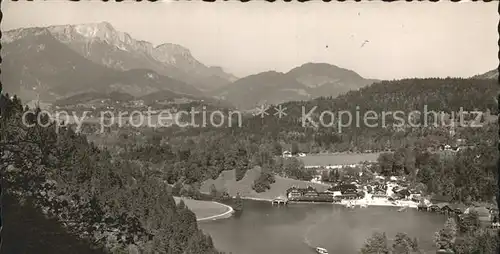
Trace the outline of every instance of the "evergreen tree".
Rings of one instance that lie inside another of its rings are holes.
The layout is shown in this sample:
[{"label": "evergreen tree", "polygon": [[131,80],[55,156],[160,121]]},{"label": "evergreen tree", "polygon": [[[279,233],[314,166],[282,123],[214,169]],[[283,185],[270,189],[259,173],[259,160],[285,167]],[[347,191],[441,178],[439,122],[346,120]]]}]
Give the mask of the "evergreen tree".
[{"label": "evergreen tree", "polygon": [[416,240],[417,239],[411,239],[407,234],[403,233],[397,233],[394,240],[392,247],[393,251],[391,252],[394,254],[406,254],[411,253],[418,252],[418,244]]},{"label": "evergreen tree", "polygon": [[473,232],[479,228],[480,226],[480,222],[478,213],[474,211],[462,215],[461,219],[459,220],[458,227],[460,232],[463,233],[468,233]]},{"label": "evergreen tree", "polygon": [[213,199],[217,199],[218,197],[218,193],[216,188],[214,184],[213,183],[210,187],[210,194]]},{"label": "evergreen tree", "polygon": [[388,240],[385,233],[383,233],[375,232],[371,237],[367,239],[366,243],[362,246],[361,253],[364,254],[389,254],[390,250],[388,244]]},{"label": "evergreen tree", "polygon": [[299,153],[300,151],[299,152],[299,147],[297,142],[293,142],[292,145],[291,151],[292,155],[295,155]]},{"label": "evergreen tree", "polygon": [[234,210],[240,212],[243,210],[243,200],[241,198],[239,193],[237,193],[237,194],[234,201]]}]

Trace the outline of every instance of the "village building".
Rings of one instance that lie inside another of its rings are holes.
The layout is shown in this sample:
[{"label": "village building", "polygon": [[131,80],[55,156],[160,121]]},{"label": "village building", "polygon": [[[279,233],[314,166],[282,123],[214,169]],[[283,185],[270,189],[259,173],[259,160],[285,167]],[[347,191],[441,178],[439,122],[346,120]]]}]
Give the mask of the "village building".
[{"label": "village building", "polygon": [[394,195],[394,197],[397,199],[410,199],[411,195],[412,195],[410,191],[407,189],[397,189],[395,192],[393,189]]},{"label": "village building", "polygon": [[344,194],[340,195],[342,196],[337,196],[338,198],[345,200],[354,200],[362,198],[357,194],[359,193],[346,193]]},{"label": "village building", "polygon": [[325,202],[332,202],[334,201],[333,196],[331,192],[319,192],[314,188],[310,186],[306,187],[308,188],[301,188],[293,187],[287,190],[287,196],[289,201],[294,201]]},{"label": "village building", "polygon": [[287,195],[290,200],[297,199],[301,197],[302,197],[303,194],[302,191],[297,188],[293,187],[290,190],[289,188]]},{"label": "village building", "polygon": [[303,195],[304,197],[309,198],[315,198],[319,196],[318,192],[313,188],[309,186],[306,190],[304,194]]},{"label": "village building", "polygon": [[478,214],[480,222],[483,223],[491,223],[493,218],[491,213],[490,210],[483,206],[479,206],[481,207],[471,207],[467,208],[464,212],[464,214],[468,214],[472,212],[476,212]]},{"label": "village building", "polygon": [[439,203],[438,205],[437,203],[437,208],[440,213],[449,214],[454,212],[454,210],[450,205],[449,203]]},{"label": "village building", "polygon": [[435,195],[431,197],[430,201],[432,204],[445,203],[450,203],[452,200],[452,198],[448,196],[439,195]]},{"label": "village building", "polygon": [[371,196],[373,200],[386,200],[388,197],[386,193],[381,191],[378,191],[376,192]]},{"label": "village building", "polygon": [[461,203],[459,204],[452,204],[451,207],[456,214],[462,214],[467,210],[467,206]]}]

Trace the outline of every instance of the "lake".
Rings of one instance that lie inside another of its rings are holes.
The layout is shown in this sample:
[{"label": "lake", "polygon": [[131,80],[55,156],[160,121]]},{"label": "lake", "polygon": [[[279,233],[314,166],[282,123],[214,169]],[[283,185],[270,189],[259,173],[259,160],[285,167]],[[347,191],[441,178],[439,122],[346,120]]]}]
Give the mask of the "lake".
[{"label": "lake", "polygon": [[409,209],[405,212],[397,212],[398,207],[378,207],[358,208],[350,210],[340,205],[324,204],[291,204],[279,207],[273,206],[268,202],[245,200],[243,213],[239,216],[213,221],[199,222],[199,226],[206,233],[211,235],[216,246],[219,250],[236,254],[255,254],[259,253],[288,254],[300,254],[315,253],[313,248],[317,246],[324,247],[331,253],[339,254],[358,253],[364,242],[374,231],[386,232],[389,239],[393,238],[398,232],[406,232],[411,238],[415,237],[419,239],[419,246],[430,253],[435,253],[433,246],[433,233],[442,228],[446,219],[443,215],[417,211],[416,209]]},{"label": "lake", "polygon": [[[410,209],[405,212],[397,212],[397,207],[378,207],[360,208],[349,210],[339,205],[325,204],[291,204],[286,207],[274,207],[268,202],[244,200],[244,210],[241,216],[218,220],[198,222],[201,229],[212,236],[216,247],[220,250],[237,254],[283,253],[292,254],[301,254],[314,253],[312,246],[320,246],[328,249],[330,253],[341,254],[356,253],[368,237],[375,231],[385,231],[390,239],[398,232],[407,232],[409,236],[418,238],[420,246],[428,250],[433,250],[432,239],[435,231],[442,228],[445,220],[444,216]],[[4,226],[2,234],[4,240],[0,253],[12,254],[17,253],[55,253],[100,254],[104,252],[90,248],[88,243],[69,233],[54,220],[45,218],[41,213],[29,205],[21,206],[6,194],[3,199],[4,208],[3,212]]]}]

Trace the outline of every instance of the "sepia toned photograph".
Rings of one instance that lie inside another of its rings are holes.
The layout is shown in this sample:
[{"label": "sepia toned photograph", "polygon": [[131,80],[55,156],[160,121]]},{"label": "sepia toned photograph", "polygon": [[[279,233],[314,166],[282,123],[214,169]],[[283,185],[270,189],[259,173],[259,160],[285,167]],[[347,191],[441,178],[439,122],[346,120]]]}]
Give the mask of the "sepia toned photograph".
[{"label": "sepia toned photograph", "polygon": [[164,1],[151,2],[49,1],[2,2],[0,83],[0,254],[437,254],[500,254],[499,185],[499,23],[498,2],[384,2],[380,1],[310,2]]}]

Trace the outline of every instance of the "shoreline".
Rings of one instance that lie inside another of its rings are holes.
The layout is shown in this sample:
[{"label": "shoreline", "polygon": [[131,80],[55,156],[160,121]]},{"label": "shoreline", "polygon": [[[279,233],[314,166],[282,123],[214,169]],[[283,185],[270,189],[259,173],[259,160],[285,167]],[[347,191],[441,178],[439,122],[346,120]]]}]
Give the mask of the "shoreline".
[{"label": "shoreline", "polygon": [[[392,202],[380,200],[370,200],[363,199],[359,200],[351,200],[353,201],[344,200],[340,202],[335,203],[329,202],[319,202],[303,201],[305,202],[297,201],[290,201],[291,204],[321,204],[340,205],[344,206],[345,204],[349,202],[353,202],[354,205],[358,206],[362,204],[367,204],[367,208],[371,206],[384,207],[397,207],[402,208],[404,207],[416,209],[418,205],[417,203],[410,201],[405,201],[401,202],[401,200],[399,204],[393,204]],[[246,197],[242,197],[240,198],[244,200],[263,201],[271,202],[273,200],[271,199],[266,198]]]},{"label": "shoreline", "polygon": [[[244,197],[240,196],[241,199],[246,200],[262,201],[266,201],[271,202],[272,200],[273,199],[265,198],[249,197]],[[234,197],[233,198],[234,200]]]},{"label": "shoreline", "polygon": [[[371,206],[386,207],[397,207],[401,208],[405,207],[410,208],[415,208],[415,210],[418,206],[418,203],[417,203],[410,201],[405,201],[401,202],[400,200],[397,204],[395,204],[389,201],[381,200],[366,200],[362,199],[360,200],[353,200],[353,205],[357,206],[366,204],[368,208],[369,207]],[[344,205],[350,201],[343,201],[339,204]]]},{"label": "shoreline", "polygon": [[231,217],[234,212],[234,210],[231,206],[214,201],[212,201],[210,202],[226,207],[228,210],[226,212],[219,214],[211,216],[201,218],[197,218],[197,222],[200,221],[212,220],[221,219],[225,219]]},{"label": "shoreline", "polygon": [[[213,201],[198,200],[201,201],[206,202],[210,202],[226,208],[228,210],[224,212],[219,214],[209,216],[200,218],[196,218],[197,222],[201,221],[212,220],[221,219],[225,219],[231,217],[234,212],[235,212],[233,208],[230,206],[219,202]],[[183,198],[179,197],[173,197],[181,200],[183,200]]]}]

